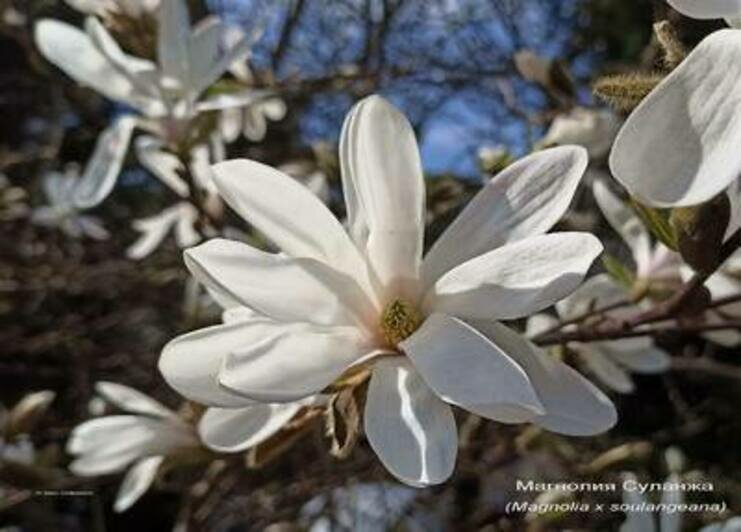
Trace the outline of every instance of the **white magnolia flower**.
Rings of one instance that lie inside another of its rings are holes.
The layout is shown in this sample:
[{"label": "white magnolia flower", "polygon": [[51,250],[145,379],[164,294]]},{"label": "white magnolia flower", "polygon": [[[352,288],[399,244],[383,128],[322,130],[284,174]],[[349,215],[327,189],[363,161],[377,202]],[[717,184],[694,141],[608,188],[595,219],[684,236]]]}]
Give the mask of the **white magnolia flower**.
[{"label": "white magnolia flower", "polygon": [[598,206],[610,225],[621,238],[630,250],[635,264],[635,286],[647,289],[653,287],[665,289],[681,281],[680,269],[683,264],[680,255],[659,242],[652,245],[651,236],[639,218],[632,209],[612,192],[602,180],[596,180],[593,184],[593,194]]},{"label": "white magnolia flower", "polygon": [[608,110],[600,110],[577,107],[568,112],[556,117],[545,136],[539,143],[544,146],[577,144],[586,148],[591,159],[599,159],[608,153],[620,126],[620,122],[614,113]]},{"label": "white magnolia flower", "polygon": [[159,6],[161,0],[65,0],[68,5],[77,10],[87,14],[101,16],[118,13],[132,17],[139,17],[145,14],[153,14]]},{"label": "white magnolia flower", "polygon": [[249,41],[246,36],[224,48],[222,39],[226,27],[218,18],[209,17],[192,29],[184,0],[162,0],[158,13],[158,32],[157,63],[128,55],[119,46],[97,17],[88,17],[85,32],[63,22],[47,19],[40,21],[35,28],[35,40],[42,54],[50,61],[79,82],[92,88],[111,100],[122,102],[140,114],[120,119],[101,135],[85,175],[76,204],[82,207],[91,207],[101,202],[113,188],[135,127],[143,129],[159,137],[165,145],[177,144],[193,132],[194,120],[198,113],[246,105],[258,97],[254,91],[203,99],[204,92],[225,73],[232,63],[247,54]]},{"label": "white magnolia flower", "polygon": [[666,77],[641,103],[628,118],[617,137],[610,158],[610,167],[616,179],[636,198],[644,203],[659,207],[687,206],[705,202],[732,186],[741,174],[741,159],[737,147],[741,139],[741,32],[734,30],[720,30],[706,37],[673,72]]},{"label": "white magnolia flower", "polygon": [[[657,373],[665,371],[670,367],[670,358],[664,351],[654,346],[649,336],[587,343],[581,342],[569,342],[568,347],[577,354],[587,367],[599,380],[612,389],[621,393],[631,393],[636,388],[629,373]],[[601,274],[589,279],[570,296],[556,304],[556,309],[561,320],[570,320],[586,314],[590,309],[601,308],[625,300],[627,292],[606,274]],[[559,323],[558,319],[545,314],[538,314],[528,319],[527,332],[529,337],[533,337],[550,329]],[[616,310],[606,315],[617,319],[621,312]],[[574,330],[574,326],[565,326],[564,331]]]},{"label": "white magnolia flower", "polygon": [[[645,496],[636,489],[623,491],[623,504],[627,506],[626,519],[620,528],[620,532],[681,532],[681,513],[675,506],[683,503],[683,492],[679,490],[667,490],[663,491],[661,503],[665,509],[659,512],[658,528],[654,514],[651,510],[652,505],[647,500]],[[678,474],[672,474],[666,479],[666,483],[675,484],[681,482]],[[625,481],[637,482],[636,476],[631,473],[627,473],[623,475]],[[670,508],[676,508],[672,512]]]},{"label": "white magnolia flower", "polygon": [[130,259],[137,260],[145,258],[158,248],[172,229],[173,230],[178,247],[185,248],[195,245],[201,240],[200,234],[195,228],[199,216],[197,211],[191,203],[181,202],[165,209],[155,216],[137,219],[132,222],[132,227],[142,234],[138,240],[127,249],[127,255]]},{"label": "white magnolia flower", "polygon": [[155,478],[159,467],[167,456],[180,451],[196,448],[200,445],[195,429],[179,418],[177,414],[153,399],[129,387],[109,382],[98,382],[95,389],[103,398],[127,414],[105,416],[84,422],[74,429],[67,443],[67,452],[77,457],[68,467],[77,476],[98,476],[128,470],[119,489],[114,508],[118,512],[124,511],[132,505],[148,490]]},{"label": "white magnolia flower", "polygon": [[78,238],[87,237],[98,240],[106,240],[110,235],[97,217],[81,214],[74,204],[74,197],[81,182],[77,168],[70,166],[64,174],[53,172],[48,173],[43,179],[43,188],[49,204],[34,208],[31,215],[31,221],[36,224],[47,227],[56,227],[72,238]]},{"label": "white magnolia flower", "polygon": [[196,278],[225,301],[254,310],[257,316],[192,332],[170,342],[163,350],[159,368],[172,387],[195,401],[224,408],[238,408],[255,402],[290,403],[321,392],[348,370],[373,364],[364,416],[366,437],[386,467],[402,481],[418,486],[443,482],[452,472],[457,451],[457,435],[451,404],[491,419],[511,423],[531,422],[553,431],[577,435],[600,433],[614,424],[617,414],[608,398],[575,371],[545,354],[518,334],[494,320],[519,318],[546,308],[575,289],[603,247],[593,235],[578,233],[543,234],[564,214],[588,162],[583,148],[565,147],[540,152],[509,167],[483,189],[422,260],[425,202],[424,181],[415,135],[405,117],[380,97],[369,97],[355,106],[345,122],[339,150],[348,216],[348,232],[311,192],[292,178],[260,163],[240,159],[215,166],[216,184],[225,201],[283,251],[270,254],[238,242],[215,239],[185,252],[186,263]]}]

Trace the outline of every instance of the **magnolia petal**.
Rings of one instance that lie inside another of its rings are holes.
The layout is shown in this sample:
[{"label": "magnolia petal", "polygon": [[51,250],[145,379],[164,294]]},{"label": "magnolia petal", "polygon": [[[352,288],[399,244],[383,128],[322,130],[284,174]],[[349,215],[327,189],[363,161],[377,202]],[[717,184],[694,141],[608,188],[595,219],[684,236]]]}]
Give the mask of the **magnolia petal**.
[{"label": "magnolia petal", "polygon": [[133,260],[140,260],[151,254],[164,240],[168,233],[178,221],[179,213],[177,206],[167,209],[157,215],[152,217],[134,220],[131,227],[143,234],[126,251],[127,257]]},{"label": "magnolia petal", "polygon": [[68,439],[66,445],[66,451],[70,454],[80,454],[92,451],[100,447],[102,443],[111,439],[111,434],[135,429],[139,424],[140,416],[130,415],[114,415],[93,419],[85,422],[75,427]]},{"label": "magnolia petal", "polygon": [[356,273],[363,267],[358,252],[340,223],[323,203],[293,178],[263,164],[247,160],[232,160],[214,165],[214,180],[221,196],[236,212],[268,237],[286,254],[296,257],[307,257],[322,261],[344,271]]},{"label": "magnolia petal", "polygon": [[456,425],[451,408],[436,396],[409,364],[400,359],[398,362],[394,360],[381,360],[375,365],[369,384],[365,408],[364,421],[365,433],[369,443],[388,471],[404,483],[419,487],[442,483],[449,478],[454,469],[458,446]]},{"label": "magnolia petal", "polygon": [[502,245],[545,233],[561,218],[571,202],[572,198],[588,164],[588,156],[584,147],[564,146],[537,152],[513,164],[492,179],[476,196],[436,242],[426,256],[422,267],[424,286],[429,287],[442,275],[454,267]]},{"label": "magnolia petal", "polygon": [[291,322],[308,322],[323,325],[343,325],[360,324],[368,320],[373,311],[372,305],[352,278],[319,261],[307,258],[292,258],[282,255],[263,252],[243,243],[224,239],[213,239],[185,252],[185,263],[198,281],[219,291],[227,293],[246,306],[280,321]]},{"label": "magnolia petal", "polygon": [[710,199],[724,190],[741,174],[741,159],[738,155],[737,146],[741,133],[741,33],[733,30],[721,30],[711,34],[702,41],[676,69],[649,94],[628,118],[615,141],[610,158],[610,167],[616,179],[635,197],[645,203],[658,207],[685,206],[701,203]]},{"label": "magnolia petal", "polygon": [[240,452],[259,444],[271,437],[284,427],[302,407],[302,403],[294,402],[282,404],[257,404],[240,409],[209,408],[200,420],[198,427],[199,434],[205,445],[219,452]]},{"label": "magnolia petal", "polygon": [[556,308],[560,317],[565,320],[573,319],[583,315],[592,309],[601,308],[615,304],[626,299],[626,294],[624,289],[620,286],[607,274],[599,274],[586,280],[583,284],[567,297],[556,303]]},{"label": "magnolia petal", "polygon": [[532,314],[550,306],[576,289],[594,260],[602,251],[602,246],[598,239],[588,233],[554,233],[534,237],[511,243],[468,261],[450,271],[438,280],[425,298],[423,306],[428,312],[439,312],[472,319],[514,319]]},{"label": "magnolia petal", "polygon": [[330,384],[351,366],[371,350],[366,340],[357,329],[349,327],[335,327],[331,328],[303,325],[289,325],[261,320],[250,322],[238,322],[249,334],[249,341],[238,348],[230,350],[224,358],[219,376],[219,383],[227,389],[260,402],[270,403],[274,402],[281,403],[295,401],[318,393]]},{"label": "magnolia petal", "polygon": [[597,179],[593,184],[593,194],[598,206],[607,220],[615,231],[619,234],[631,251],[637,267],[638,277],[646,276],[650,267],[651,255],[651,242],[649,234],[641,221],[632,209],[609,190],[603,181]]},{"label": "magnolia petal", "polygon": [[157,471],[164,460],[164,456],[151,456],[140,460],[129,469],[122,482],[117,495],[114,505],[115,512],[123,512],[130,508],[149,488],[156,477]]},{"label": "magnolia petal", "polygon": [[602,351],[599,345],[581,344],[578,347],[573,345],[573,349],[579,353],[582,359],[591,372],[603,383],[613,390],[622,393],[631,393],[635,390],[635,386],[628,372],[612,361],[608,353]]},{"label": "magnolia petal", "polygon": [[683,14],[690,17],[698,19],[712,19],[730,17],[735,17],[741,14],[741,0],[667,0],[672,7]]},{"label": "magnolia petal", "polygon": [[175,227],[175,237],[178,247],[183,248],[188,248],[197,244],[201,239],[201,235],[195,228],[199,216],[198,212],[192,204],[186,203],[182,203],[178,206],[178,218]]},{"label": "magnolia petal", "polygon": [[222,388],[217,381],[223,358],[229,353],[247,345],[254,338],[249,324],[241,321],[206,328],[182,335],[172,340],[164,347],[159,360],[159,369],[167,383],[180,394],[193,401],[207,405],[234,408],[245,406],[254,402]]},{"label": "magnolia petal", "polygon": [[666,371],[670,368],[671,363],[671,359],[667,353],[657,347],[653,346],[650,339],[645,338],[648,344],[638,349],[626,349],[620,345],[623,341],[606,342],[605,347],[608,351],[610,357],[633,372],[642,373],[658,373]]},{"label": "magnolia petal", "polygon": [[197,23],[189,37],[189,43],[190,65],[193,71],[194,94],[199,94],[214,82],[219,76],[215,79],[210,78],[213,65],[219,61],[221,38],[225,27],[218,17],[210,16]]},{"label": "magnolia petal", "polygon": [[110,234],[105,228],[100,219],[96,217],[85,215],[79,215],[76,220],[85,236],[97,240],[106,240],[110,238]]},{"label": "magnolia petal", "polygon": [[525,371],[503,351],[469,325],[455,318],[439,314],[432,314],[414,334],[399,344],[429,386],[443,399],[484,417],[500,421],[513,423],[527,421],[546,413]]},{"label": "magnolia petal", "polygon": [[546,410],[546,414],[535,418],[533,422],[550,431],[569,435],[580,436],[594,435],[604,432],[614,425],[617,419],[615,407],[607,396],[590,382],[570,367],[552,357],[517,333],[498,323],[490,321],[475,321],[472,325],[524,369]]},{"label": "magnolia petal", "polygon": [[418,278],[423,246],[425,191],[423,174],[418,146],[413,129],[403,114],[380,96],[371,96],[358,103],[348,115],[340,138],[340,159],[350,232],[357,247],[364,251],[381,283],[385,286],[405,284],[405,280],[415,282]]},{"label": "magnolia petal", "polygon": [[134,389],[124,385],[112,382],[100,381],[95,386],[97,393],[114,405],[127,412],[155,416],[153,417],[176,418],[176,414],[154,399]]},{"label": "magnolia petal", "polygon": [[[195,94],[199,94],[206,90],[222,76],[235,62],[244,61],[249,54],[250,46],[254,43],[246,34],[242,39],[228,44],[224,52],[213,60],[206,63],[207,68],[195,78],[193,90]],[[198,59],[196,55],[192,59],[193,64],[198,64]],[[222,24],[221,29],[223,34],[224,28]]]},{"label": "magnolia petal", "polygon": [[189,85],[191,81],[190,35],[191,27],[187,6],[184,0],[162,0],[159,10],[158,25],[158,40],[157,44],[158,60],[165,76],[180,83],[184,87]]},{"label": "magnolia petal", "polygon": [[136,105],[138,94],[130,79],[120,73],[96,47],[86,33],[71,25],[59,21],[48,19],[43,19],[36,24],[34,31],[35,42],[43,56],[81,84],[88,86],[110,99]]},{"label": "magnolia petal", "polygon": [[184,169],[178,157],[173,154],[164,151],[161,141],[153,137],[143,136],[137,139],[135,143],[135,148],[139,162],[156,177],[177,194],[182,197],[187,197],[189,194],[189,187],[178,173]]},{"label": "magnolia petal", "polygon": [[101,133],[92,156],[79,182],[75,188],[73,200],[77,208],[91,208],[100,204],[111,192],[120,173],[131,139],[136,122],[135,117],[125,116],[116,121],[113,125]]},{"label": "magnolia petal", "polygon": [[[159,98],[158,72],[155,64],[148,60],[127,55],[119,46],[100,20],[95,17],[88,17],[85,24],[86,31],[93,43],[114,68],[129,79],[138,92],[144,97]],[[141,111],[147,111],[146,107],[142,107]]]}]

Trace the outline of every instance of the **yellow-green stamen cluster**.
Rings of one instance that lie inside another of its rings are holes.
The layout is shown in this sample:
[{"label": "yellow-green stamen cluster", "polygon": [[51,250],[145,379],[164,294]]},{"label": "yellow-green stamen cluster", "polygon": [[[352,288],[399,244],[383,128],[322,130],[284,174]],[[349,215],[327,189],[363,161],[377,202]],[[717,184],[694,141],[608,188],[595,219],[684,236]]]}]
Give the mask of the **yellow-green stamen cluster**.
[{"label": "yellow-green stamen cluster", "polygon": [[396,345],[410,336],[416,331],[422,322],[422,317],[418,310],[410,304],[402,300],[395,300],[386,306],[381,316],[380,328],[384,338],[390,345]]}]

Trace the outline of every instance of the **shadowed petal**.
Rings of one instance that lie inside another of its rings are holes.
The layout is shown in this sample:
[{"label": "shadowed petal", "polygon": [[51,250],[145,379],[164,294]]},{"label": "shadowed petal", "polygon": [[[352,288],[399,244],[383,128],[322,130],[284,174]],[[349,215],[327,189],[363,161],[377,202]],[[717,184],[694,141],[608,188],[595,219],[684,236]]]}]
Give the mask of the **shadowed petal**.
[{"label": "shadowed petal", "polygon": [[389,472],[403,482],[415,486],[424,486],[442,483],[451,475],[454,468],[458,446],[456,425],[450,406],[438,398],[408,363],[400,360],[381,360],[375,365],[369,385],[364,417],[365,432],[369,443]]},{"label": "shadowed petal", "polygon": [[449,316],[434,314],[428,318],[416,332],[399,345],[411,360],[415,368],[434,391],[445,400],[485,417],[504,422],[521,422],[531,420],[545,411],[525,371],[504,352],[469,325]]},{"label": "shadowed petal", "polygon": [[532,421],[548,430],[568,435],[585,436],[602,433],[612,427],[617,419],[617,413],[610,399],[590,382],[569,366],[553,358],[519,334],[498,323],[489,321],[476,321],[471,324],[524,369],[547,412]]}]

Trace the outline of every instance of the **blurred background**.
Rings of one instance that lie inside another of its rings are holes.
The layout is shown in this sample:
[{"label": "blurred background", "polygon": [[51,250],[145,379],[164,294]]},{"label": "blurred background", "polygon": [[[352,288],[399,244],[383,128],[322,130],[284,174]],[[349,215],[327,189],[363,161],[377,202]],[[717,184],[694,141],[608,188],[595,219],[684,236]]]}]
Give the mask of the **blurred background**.
[{"label": "blurred background", "polygon": [[[664,451],[675,448],[688,478],[712,478],[715,492],[688,495],[699,502],[727,502],[727,516],[741,510],[739,387],[741,371],[733,352],[690,336],[658,339],[673,355],[693,360],[711,350],[718,367],[699,369],[690,364],[662,375],[637,376],[634,394],[612,394],[622,418],[614,430],[595,438],[575,439],[463,416],[459,420],[461,450],[454,478],[440,487],[419,490],[403,487],[385,472],[363,440],[345,460],[330,458],[321,425],[278,459],[252,471],[237,457],[224,466],[173,472],[127,512],[117,515],[111,508],[120,476],[80,479],[67,486],[94,491],[91,496],[39,497],[34,492],[66,476],[64,443],[73,426],[90,417],[95,382],[105,380],[128,384],[177,409],[180,399],[164,383],[155,366],[161,347],[175,335],[219,320],[190,283],[175,239],[167,238],[147,257],[134,261],[127,252],[140,236],[131,221],[150,216],[172,203],[172,193],[128,154],[115,193],[90,213],[106,228],[109,238],[72,237],[59,228],[33,224],[34,210],[45,204],[44,175],[86,165],[100,132],[125,109],[70,79],[39,55],[32,38],[35,21],[48,16],[80,26],[84,16],[59,0],[0,0],[0,400],[8,410],[31,391],[52,390],[57,396],[28,435],[35,452],[33,467],[17,469],[5,459],[0,466],[0,529],[39,531],[157,531],[174,529],[226,531],[353,530],[617,530],[620,514],[506,515],[503,505],[513,497],[515,478],[614,480],[626,469],[658,483],[669,474]],[[610,112],[591,94],[594,80],[606,74],[655,69],[659,57],[651,23],[668,17],[688,47],[719,25],[683,19],[662,2],[603,0],[195,0],[190,3],[194,21],[212,12],[257,37],[249,58],[250,84],[279,96],[286,110],[267,116],[263,139],[238,138],[228,146],[228,157],[248,157],[275,166],[293,164],[298,173],[321,173],[328,205],[343,216],[336,149],[343,118],[355,101],[374,92],[384,95],[404,111],[417,131],[428,181],[428,236],[432,241],[486,180],[513,159],[549,144],[580,141],[590,147],[591,172],[604,172],[610,139],[564,139],[547,133],[556,119],[580,108]],[[585,187],[562,226],[597,232],[616,256],[627,256],[602,219]],[[723,515],[686,514],[685,528],[693,531]],[[585,493],[573,496],[597,500],[616,496]],[[228,223],[246,232],[236,216]]]}]

